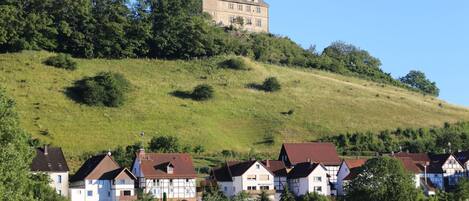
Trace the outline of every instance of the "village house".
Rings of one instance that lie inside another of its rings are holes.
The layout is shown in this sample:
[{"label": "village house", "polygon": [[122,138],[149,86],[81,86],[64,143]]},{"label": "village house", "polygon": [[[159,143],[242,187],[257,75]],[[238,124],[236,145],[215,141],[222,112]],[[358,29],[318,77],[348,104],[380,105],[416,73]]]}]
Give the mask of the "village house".
[{"label": "village house", "polygon": [[266,160],[262,161],[262,163],[269,171],[273,173],[274,177],[274,189],[275,189],[277,193],[281,193],[284,189],[284,188],[288,183],[287,182],[288,173],[285,165],[283,161],[275,160]]},{"label": "village house", "polygon": [[433,154],[429,155],[430,159],[430,163],[427,169],[427,175],[429,180],[439,188],[442,189],[451,188],[455,186],[459,182],[460,178],[464,176],[464,168],[462,164],[451,154]]},{"label": "village house", "polygon": [[212,170],[210,178],[216,182],[220,190],[224,195],[228,197],[232,197],[237,195],[241,192],[245,192],[249,194],[252,198],[257,198],[262,191],[266,192],[269,196],[271,200],[275,199],[275,192],[274,173],[272,173],[266,165],[272,166],[269,161],[265,166],[263,162],[252,160],[254,161],[250,161],[238,162],[239,161],[226,162],[222,167]]},{"label": "village house", "polygon": [[175,200],[195,201],[197,198],[196,185],[196,179],[197,175],[194,168],[191,156],[189,154],[171,153],[146,153],[142,148],[137,154],[133,162],[132,171],[138,179],[138,185],[145,193],[149,193],[156,199],[161,199]]},{"label": "village house", "polygon": [[70,195],[71,201],[126,201],[137,200],[134,183],[135,185],[136,178],[128,169],[120,167],[112,158],[110,153],[91,157],[85,162],[71,179],[70,182]]},{"label": "village house", "polygon": [[263,0],[203,0],[203,11],[211,15],[214,22],[221,26],[234,26],[239,27],[247,31],[254,32],[269,32],[269,5]]},{"label": "village house", "polygon": [[332,183],[331,188],[331,194],[336,195],[336,191],[337,175],[341,162],[342,162],[337,153],[335,145],[331,143],[315,142],[310,143],[287,143],[283,144],[279,156],[279,160],[284,161],[287,168],[291,169],[296,165],[300,163],[309,162],[319,163],[325,167],[327,171],[328,175],[330,175],[329,181]]},{"label": "village house", "polygon": [[462,151],[464,152],[459,151],[458,152],[454,154],[454,155],[458,161],[462,164],[465,170],[465,176],[468,177],[469,177],[469,151]]},{"label": "village house", "polygon": [[48,175],[50,179],[50,185],[58,194],[68,198],[69,184],[69,169],[63,153],[61,148],[55,147],[49,147],[46,145],[42,148],[37,148],[35,157],[34,157],[30,168],[33,173],[43,173]]},{"label": "village house", "polygon": [[321,195],[330,196],[331,194],[331,189],[328,172],[326,168],[322,164],[311,162],[300,163],[296,164],[292,170],[288,174],[288,181],[290,190],[298,197],[305,195],[305,194],[315,192]]},{"label": "village house", "polygon": [[350,180],[351,179],[357,174],[359,168],[363,165],[364,165],[367,160],[368,159],[346,159],[348,160],[343,160],[339,168],[339,170],[337,174],[337,186],[336,184],[337,190],[337,195],[340,196],[345,196],[345,190],[346,186]]}]

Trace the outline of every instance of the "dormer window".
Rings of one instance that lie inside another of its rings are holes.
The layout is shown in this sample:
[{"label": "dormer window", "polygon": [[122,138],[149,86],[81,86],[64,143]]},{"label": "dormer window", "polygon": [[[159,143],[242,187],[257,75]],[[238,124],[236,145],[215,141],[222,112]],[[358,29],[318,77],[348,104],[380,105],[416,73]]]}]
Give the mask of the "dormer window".
[{"label": "dormer window", "polygon": [[167,174],[173,174],[174,172],[174,166],[170,163],[168,164],[166,170],[167,168]]}]

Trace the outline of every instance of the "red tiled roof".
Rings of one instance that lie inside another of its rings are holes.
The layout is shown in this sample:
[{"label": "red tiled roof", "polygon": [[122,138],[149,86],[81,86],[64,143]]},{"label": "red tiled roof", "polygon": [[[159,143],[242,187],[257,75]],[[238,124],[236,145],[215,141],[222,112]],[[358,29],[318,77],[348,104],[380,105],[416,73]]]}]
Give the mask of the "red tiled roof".
[{"label": "red tiled roof", "polygon": [[[152,179],[177,178],[194,178],[197,176],[194,168],[191,156],[189,154],[173,153],[145,153],[144,155],[140,155],[139,158],[141,161],[141,170],[145,178]],[[173,167],[173,174],[167,174],[166,168],[170,163]]]},{"label": "red tiled roof", "polygon": [[350,169],[358,167],[360,167],[366,163],[367,159],[346,159],[344,160],[347,165],[348,168]]},{"label": "red tiled roof", "polygon": [[341,160],[338,155],[336,149],[335,145],[331,143],[314,142],[312,143],[284,143],[282,149],[284,149],[286,153],[291,164],[294,165],[299,163],[311,161],[311,162],[320,163],[326,166],[330,165],[339,166],[341,162]]},{"label": "red tiled roof", "polygon": [[417,165],[412,159],[413,158],[405,157],[397,157],[397,158],[402,164],[405,170],[406,170],[412,173],[416,174],[421,173],[421,170]]},{"label": "red tiled roof", "polygon": [[426,153],[415,153],[399,152],[400,153],[395,153],[394,156],[399,157],[404,157],[411,158],[414,162],[423,163],[430,162],[430,158],[428,154]]},{"label": "red tiled roof", "polygon": [[273,176],[283,177],[287,177],[287,171],[285,165],[283,161],[275,160],[264,160],[266,161],[262,161],[262,164],[270,171],[275,175]]}]

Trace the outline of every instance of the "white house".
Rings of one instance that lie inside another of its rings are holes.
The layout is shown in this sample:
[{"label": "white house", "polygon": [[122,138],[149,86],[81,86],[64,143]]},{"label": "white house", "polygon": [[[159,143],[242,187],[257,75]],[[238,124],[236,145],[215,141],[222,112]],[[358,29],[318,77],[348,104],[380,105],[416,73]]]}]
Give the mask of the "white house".
[{"label": "white house", "polygon": [[288,173],[285,165],[283,161],[275,160],[265,160],[261,162],[268,170],[274,174],[274,189],[275,189],[277,193],[281,193],[284,189],[284,187],[288,184],[287,181]]},{"label": "white house", "polygon": [[36,154],[33,160],[30,168],[33,173],[42,173],[47,174],[50,178],[50,185],[58,194],[68,198],[69,185],[68,181],[69,177],[69,169],[63,153],[61,148],[49,147],[47,145],[42,148],[36,148]]},{"label": "white house", "polygon": [[322,165],[318,163],[307,162],[303,163],[296,164],[292,170],[288,174],[288,181],[290,190],[297,196],[302,196],[308,193],[315,192],[321,195],[330,196],[331,192],[329,177],[327,169]]},{"label": "white house", "polygon": [[344,196],[345,194],[345,187],[347,182],[346,179],[347,177],[350,178],[353,170],[358,168],[362,166],[367,160],[368,159],[346,159],[348,160],[343,160],[339,168],[339,170],[337,174],[337,186],[336,184],[337,191],[337,195],[340,196]]},{"label": "white house", "polygon": [[92,157],[86,161],[71,179],[70,190],[70,195],[71,201],[128,201],[137,199],[134,186],[136,178],[128,169],[120,167],[112,158],[109,153]]},{"label": "white house", "polygon": [[338,174],[339,168],[342,161],[337,153],[335,145],[331,143],[317,142],[313,142],[309,143],[287,143],[283,144],[279,156],[279,160],[284,161],[287,168],[291,168],[297,164],[311,161],[312,162],[321,164],[326,168],[327,172],[330,176],[330,182],[332,183],[331,190],[331,195],[336,195],[337,172]]},{"label": "white house", "polygon": [[172,153],[146,153],[142,148],[137,154],[132,167],[132,171],[138,179],[139,188],[143,189],[145,193],[149,193],[156,199],[162,199],[166,197],[169,200],[178,200],[195,201],[197,197],[196,186],[196,178],[197,176],[193,164],[191,156],[188,154]]},{"label": "white house", "polygon": [[271,199],[271,200],[275,199],[275,194],[274,175],[262,162],[258,161],[250,161],[240,162],[234,161],[232,162],[227,162],[224,166],[217,169],[212,170],[211,179],[217,182],[219,188],[223,193],[226,197],[232,197],[238,194],[243,191],[251,195],[251,197],[256,198],[263,190],[267,193]]},{"label": "white house", "polygon": [[445,187],[450,187],[455,185],[459,182],[460,178],[464,176],[464,168],[462,164],[451,154],[435,154],[430,156],[430,163],[426,171],[428,179],[436,186],[441,189],[445,189]]}]

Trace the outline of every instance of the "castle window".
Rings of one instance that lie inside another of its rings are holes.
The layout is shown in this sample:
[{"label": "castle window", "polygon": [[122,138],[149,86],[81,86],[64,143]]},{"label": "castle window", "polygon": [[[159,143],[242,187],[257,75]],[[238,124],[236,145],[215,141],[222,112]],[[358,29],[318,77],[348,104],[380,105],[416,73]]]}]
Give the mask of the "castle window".
[{"label": "castle window", "polygon": [[262,20],[261,19],[257,19],[256,22],[256,26],[261,27],[262,27]]},{"label": "castle window", "polygon": [[228,6],[229,9],[234,9],[234,4],[233,3],[229,3]]},{"label": "castle window", "polygon": [[238,6],[238,10],[241,11],[243,11],[243,5],[239,4]]},{"label": "castle window", "polygon": [[256,7],[256,9],[257,13],[261,13],[261,8],[260,7]]}]

